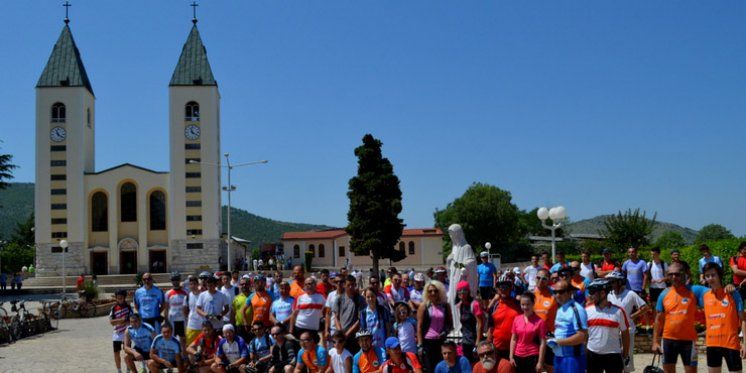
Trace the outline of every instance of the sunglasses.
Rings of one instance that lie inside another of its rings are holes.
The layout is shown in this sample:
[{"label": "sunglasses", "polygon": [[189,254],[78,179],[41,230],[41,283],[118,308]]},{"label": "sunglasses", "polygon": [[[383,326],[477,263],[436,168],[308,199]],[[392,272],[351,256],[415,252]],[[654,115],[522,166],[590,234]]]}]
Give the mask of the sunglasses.
[{"label": "sunglasses", "polygon": [[549,279],[549,277],[541,276],[542,277],[537,277],[537,280],[542,281],[548,281]]},{"label": "sunglasses", "polygon": [[671,272],[666,275],[673,277],[677,277],[682,275],[682,273],[676,272]]},{"label": "sunglasses", "polygon": [[570,290],[568,289],[556,289],[555,292],[556,295],[563,294],[570,292]]},{"label": "sunglasses", "polygon": [[485,352],[483,352],[478,354],[478,357],[481,358],[493,356],[495,351],[493,350]]},{"label": "sunglasses", "polygon": [[431,289],[433,290],[428,290],[428,293],[433,294],[438,293],[438,290]]}]

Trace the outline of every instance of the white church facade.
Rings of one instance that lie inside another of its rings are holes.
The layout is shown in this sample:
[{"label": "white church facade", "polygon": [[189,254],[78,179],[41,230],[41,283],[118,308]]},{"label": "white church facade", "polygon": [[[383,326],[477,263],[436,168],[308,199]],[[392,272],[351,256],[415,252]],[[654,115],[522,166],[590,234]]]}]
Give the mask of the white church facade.
[{"label": "white church facade", "polygon": [[169,138],[170,170],[166,172],[152,170],[127,163],[103,170],[95,170],[95,137],[97,129],[106,129],[96,123],[95,95],[67,21],[36,86],[36,136],[35,231],[37,270],[41,276],[58,275],[62,273],[62,239],[69,244],[64,260],[67,273],[121,274],[148,271],[193,271],[202,268],[216,269],[225,246],[221,244],[221,191],[220,168],[195,162],[220,164],[220,95],[195,20],[169,83]]}]

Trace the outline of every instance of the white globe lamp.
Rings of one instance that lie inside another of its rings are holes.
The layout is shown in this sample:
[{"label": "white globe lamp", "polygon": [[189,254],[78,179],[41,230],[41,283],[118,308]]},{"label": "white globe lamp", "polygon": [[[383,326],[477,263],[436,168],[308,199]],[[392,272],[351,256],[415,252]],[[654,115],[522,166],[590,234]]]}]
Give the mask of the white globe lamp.
[{"label": "white globe lamp", "polygon": [[537,217],[541,220],[543,221],[548,219],[549,217],[549,211],[546,207],[542,207],[537,210]]}]

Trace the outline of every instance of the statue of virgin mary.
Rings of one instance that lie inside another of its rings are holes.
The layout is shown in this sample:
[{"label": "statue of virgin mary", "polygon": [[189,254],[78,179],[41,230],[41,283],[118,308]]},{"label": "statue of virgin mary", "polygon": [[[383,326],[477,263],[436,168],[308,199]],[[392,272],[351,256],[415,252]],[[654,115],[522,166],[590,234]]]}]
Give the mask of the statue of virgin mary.
[{"label": "statue of virgin mary", "polygon": [[[447,294],[449,303],[453,306],[458,302],[457,289],[457,284],[462,280],[468,282],[473,300],[476,298],[478,287],[478,281],[477,262],[476,257],[471,247],[466,241],[462,227],[457,224],[453,224],[447,229],[452,243],[452,249],[446,260],[449,284]],[[453,319],[454,330],[460,331],[460,316],[458,311],[454,306]]]}]

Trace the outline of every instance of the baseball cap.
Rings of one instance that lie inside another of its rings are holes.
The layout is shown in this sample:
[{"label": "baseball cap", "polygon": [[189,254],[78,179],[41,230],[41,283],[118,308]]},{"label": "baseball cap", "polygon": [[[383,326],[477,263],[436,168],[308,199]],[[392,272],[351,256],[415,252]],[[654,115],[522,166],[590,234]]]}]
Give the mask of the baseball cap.
[{"label": "baseball cap", "polygon": [[514,272],[512,273],[518,274],[522,273],[521,272],[520,268],[518,267],[514,267],[512,271]]},{"label": "baseball cap", "polygon": [[414,281],[419,282],[423,282],[425,281],[425,277],[423,273],[416,273],[414,276]]},{"label": "baseball cap", "polygon": [[484,251],[480,253],[480,257],[489,257],[489,253],[486,251]]},{"label": "baseball cap", "polygon": [[434,272],[437,273],[444,273],[446,272],[446,268],[443,266],[439,266],[435,268]]},{"label": "baseball cap", "polygon": [[463,281],[458,282],[457,287],[457,291],[468,290],[466,291],[470,290],[469,282],[461,280]]},{"label": "baseball cap", "polygon": [[385,340],[385,348],[388,349],[392,349],[396,348],[400,346],[399,341],[400,340],[396,337],[390,337]]},{"label": "baseball cap", "polygon": [[602,254],[610,254],[611,252],[611,250],[607,248],[605,248],[602,250]]}]

